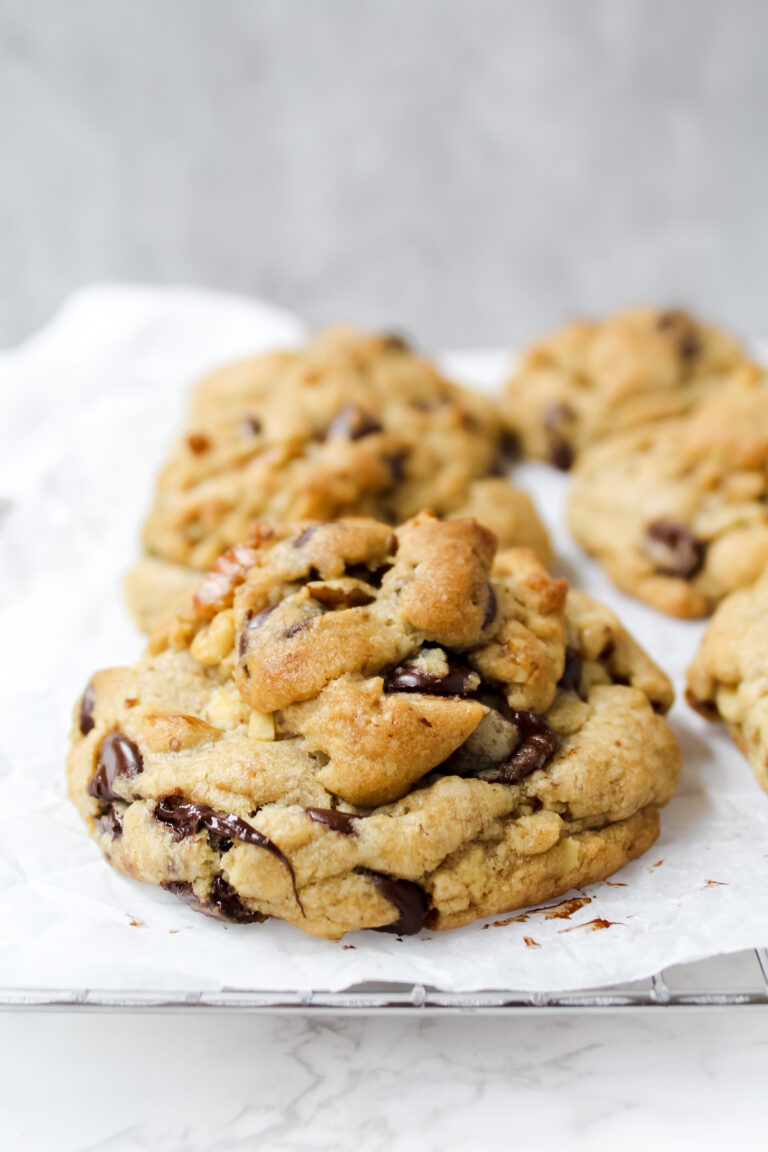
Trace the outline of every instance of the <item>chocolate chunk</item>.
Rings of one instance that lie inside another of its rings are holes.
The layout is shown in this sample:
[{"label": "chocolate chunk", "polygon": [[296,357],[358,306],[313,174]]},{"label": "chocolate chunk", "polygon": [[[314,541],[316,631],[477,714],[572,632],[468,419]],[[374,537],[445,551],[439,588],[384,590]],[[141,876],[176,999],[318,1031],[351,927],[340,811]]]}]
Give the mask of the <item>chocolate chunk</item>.
[{"label": "chocolate chunk", "polygon": [[695,331],[692,330],[681,335],[678,341],[678,348],[681,358],[685,361],[690,361],[696,358],[701,351],[702,345],[701,339]]},{"label": "chocolate chunk", "polygon": [[92,684],[89,684],[86,689],[82,698],[79,714],[79,726],[81,734],[85,736],[95,727],[94,710],[95,712],[95,692]]},{"label": "chocolate chunk", "polygon": [[346,404],[341,408],[328,429],[328,435],[332,437],[342,437],[351,441],[355,441],[376,433],[383,431],[383,426],[377,419],[355,403],[351,402]]},{"label": "chocolate chunk", "polygon": [[413,882],[395,878],[367,868],[362,867],[355,869],[359,874],[367,876],[381,895],[397,908],[398,918],[391,923],[374,930],[401,935],[413,935],[419,932],[424,925],[429,906],[429,897],[419,885]]},{"label": "chocolate chunk", "polygon": [[612,635],[606,642],[603,648],[599,654],[598,659],[605,661],[609,660],[614,655],[616,648],[615,639]]},{"label": "chocolate chunk", "polygon": [[250,611],[245,614],[243,627],[240,634],[238,645],[238,653],[241,658],[245,656],[248,646],[250,633],[261,626],[266,620],[276,609],[278,605],[270,605],[253,615]]},{"label": "chocolate chunk", "polygon": [[448,659],[448,673],[441,677],[410,665],[400,665],[387,674],[384,679],[384,691],[388,693],[399,692],[414,692],[431,695],[468,697],[476,692],[471,679],[474,675],[470,669],[456,661]]},{"label": "chocolate chunk", "polygon": [[282,634],[283,639],[289,639],[312,626],[313,622],[316,617],[312,616],[306,616],[292,623]]},{"label": "chocolate chunk", "polygon": [[695,538],[686,527],[673,521],[661,519],[649,525],[646,530],[646,536],[651,545],[648,550],[654,558],[656,571],[660,574],[689,580],[699,572],[704,562],[706,547],[703,542]]},{"label": "chocolate chunk", "polygon": [[211,441],[205,434],[194,433],[187,436],[187,442],[190,449],[196,456],[204,453],[211,447]]},{"label": "chocolate chunk", "polygon": [[498,712],[507,720],[511,722],[512,714],[505,692],[505,686],[496,682],[492,683],[484,681],[477,690],[476,697],[480,703],[493,710]]},{"label": "chocolate chunk", "polygon": [[720,719],[719,711],[715,702],[711,700],[703,700],[696,696],[689,687],[685,693],[687,704],[695,711],[709,721],[716,721]]},{"label": "chocolate chunk", "polygon": [[484,631],[495,619],[497,614],[498,608],[497,598],[494,589],[489,582],[488,589],[488,598],[482,626]]},{"label": "chocolate chunk", "polygon": [[406,352],[412,351],[412,347],[408,341],[400,334],[395,332],[391,333],[383,333],[381,338],[384,348],[391,351]]},{"label": "chocolate chunk", "polygon": [[565,403],[551,403],[544,409],[543,422],[549,446],[547,457],[550,464],[559,469],[566,471],[570,469],[575,457],[573,449],[563,435],[563,428],[574,416],[574,411]]},{"label": "chocolate chunk", "polygon": [[191,883],[183,881],[170,881],[162,883],[162,887],[197,911],[219,920],[238,923],[262,922],[267,918],[260,913],[249,911],[242,903],[235,889],[220,873],[214,878],[207,901],[201,901],[196,895]]},{"label": "chocolate chunk", "polygon": [[332,809],[309,807],[305,810],[310,819],[317,823],[327,826],[334,831],[344,835],[357,835],[355,822],[357,818],[351,814]]},{"label": "chocolate chunk", "polygon": [[154,815],[156,819],[172,828],[178,840],[205,830],[220,851],[228,841],[237,840],[254,845],[269,852],[281,861],[290,874],[296,902],[302,907],[296,885],[295,874],[290,860],[270,839],[235,814],[222,814],[205,804],[184,801],[175,796],[167,796],[160,799],[155,806]]},{"label": "chocolate chunk", "polygon": [[574,452],[571,446],[564,441],[552,441],[549,448],[547,456],[548,462],[554,467],[562,471],[568,471],[572,467],[574,460]]},{"label": "chocolate chunk", "polygon": [[254,615],[248,614],[246,618],[250,629],[251,628],[259,628],[276,609],[278,605],[269,605]]},{"label": "chocolate chunk", "polygon": [[123,831],[122,812],[120,808],[114,804],[109,804],[102,814],[95,819],[94,823],[100,834],[108,833],[114,838],[120,837]]},{"label": "chocolate chunk", "polygon": [[518,434],[507,429],[502,435],[501,448],[502,459],[510,461],[510,462],[520,458],[522,451],[520,439]]},{"label": "chocolate chunk", "polygon": [[520,736],[520,742],[514,754],[507,760],[490,769],[477,773],[477,777],[491,783],[515,784],[535,771],[544,767],[550,762],[557,748],[557,736],[541,716],[528,710],[511,710],[512,721],[517,725]]},{"label": "chocolate chunk", "polygon": [[301,548],[316,532],[321,526],[320,524],[311,524],[302,531],[293,541],[293,546],[296,548]]},{"label": "chocolate chunk", "polygon": [[702,342],[697,327],[690,317],[683,310],[670,309],[660,314],[657,321],[657,327],[660,331],[669,333],[677,343],[678,352],[684,361],[690,361],[696,358],[702,349]]},{"label": "chocolate chunk", "polygon": [[368,605],[373,602],[374,597],[361,588],[356,587],[345,589],[323,584],[309,584],[308,589],[311,598],[330,610],[341,609],[349,609]]},{"label": "chocolate chunk", "polygon": [[345,565],[345,573],[351,577],[362,581],[377,589],[381,587],[384,577],[392,568],[392,564],[384,564],[373,570],[369,569],[365,564]]},{"label": "chocolate chunk", "polygon": [[506,718],[500,710],[491,707],[467,739],[438,769],[441,773],[460,775],[474,775],[481,771],[492,769],[508,760],[516,751],[520,743],[520,733],[516,725]]},{"label": "chocolate chunk", "polygon": [[570,691],[580,694],[580,687],[582,671],[582,660],[578,653],[570,647],[566,648],[564,671],[558,683],[559,687],[566,691]]},{"label": "chocolate chunk", "polygon": [[405,463],[408,458],[408,452],[404,451],[397,453],[384,456],[384,459],[391,472],[393,484],[400,484],[405,478]]},{"label": "chocolate chunk", "polygon": [[132,778],[141,773],[143,769],[143,758],[136,744],[120,731],[115,731],[106,736],[100,745],[97,769],[88,786],[88,795],[106,801],[121,799],[114,791],[115,781],[121,777]]}]

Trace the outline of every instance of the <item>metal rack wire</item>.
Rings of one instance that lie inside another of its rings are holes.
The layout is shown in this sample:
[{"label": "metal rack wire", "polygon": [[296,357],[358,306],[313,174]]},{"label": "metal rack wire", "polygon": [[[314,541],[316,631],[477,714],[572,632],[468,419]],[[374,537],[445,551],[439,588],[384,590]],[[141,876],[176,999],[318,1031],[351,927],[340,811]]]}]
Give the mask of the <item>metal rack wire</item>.
[{"label": "metal rack wire", "polygon": [[0,1008],[108,1011],[188,1011],[289,1012],[328,1014],[377,1014],[381,1012],[470,1013],[500,1014],[510,1011],[596,1011],[714,1008],[768,1007],[768,948],[750,951],[667,969],[644,981],[592,990],[564,992],[527,992],[507,990],[450,993],[418,984],[362,984],[341,992],[317,991],[294,993],[247,990],[203,992],[68,990],[0,990]]}]

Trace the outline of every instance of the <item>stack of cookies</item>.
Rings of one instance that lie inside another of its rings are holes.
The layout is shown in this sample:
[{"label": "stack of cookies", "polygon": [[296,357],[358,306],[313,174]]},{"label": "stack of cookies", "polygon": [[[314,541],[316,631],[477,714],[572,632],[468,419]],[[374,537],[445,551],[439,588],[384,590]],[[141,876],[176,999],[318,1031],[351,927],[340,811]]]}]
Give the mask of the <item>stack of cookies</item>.
[{"label": "stack of cookies", "polygon": [[[510,482],[506,450],[512,437],[522,452],[573,470],[571,520],[574,535],[601,561],[619,586],[676,615],[701,615],[768,566],[764,379],[733,340],[680,314],[635,311],[596,325],[573,325],[525,354],[500,404],[461,389],[398,338],[332,329],[301,350],[234,364],[203,380],[193,392],[183,433],[161,473],[143,533],[143,554],[126,580],[129,605],[149,641],[137,665],[95,673],[77,704],[68,769],[70,796],[112,867],[163,888],[210,916],[238,923],[277,917],[322,938],[368,928],[404,934],[451,927],[543,900],[607,877],[651,846],[680,770],[680,752],[664,716],[674,702],[671,683],[608,609],[552,575],[551,545],[530,496]],[[691,672],[691,699],[704,713],[726,717],[742,745],[765,762],[768,734],[760,715],[760,668],[768,628],[751,628],[747,646],[738,641],[768,590],[765,582],[725,600]]]}]

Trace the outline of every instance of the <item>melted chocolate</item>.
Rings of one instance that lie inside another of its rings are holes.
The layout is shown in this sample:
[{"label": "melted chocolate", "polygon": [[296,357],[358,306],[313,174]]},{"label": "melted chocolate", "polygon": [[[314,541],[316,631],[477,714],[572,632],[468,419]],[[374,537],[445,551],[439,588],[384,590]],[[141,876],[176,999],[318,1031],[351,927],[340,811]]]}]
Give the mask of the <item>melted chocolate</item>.
[{"label": "melted chocolate", "polygon": [[373,602],[374,597],[363,589],[356,587],[345,589],[323,584],[317,585],[312,584],[308,588],[310,595],[314,600],[331,610],[340,609],[349,609],[368,605]]},{"label": "melted chocolate", "polygon": [[178,840],[196,834],[203,830],[207,832],[218,849],[224,851],[228,841],[238,840],[264,849],[279,859],[289,872],[296,901],[302,907],[296,885],[295,874],[289,858],[267,837],[235,814],[217,812],[208,805],[183,801],[174,796],[165,796],[156,803],[154,814],[156,819],[172,828]]},{"label": "melted chocolate", "polygon": [[249,911],[243,904],[236,891],[222,875],[218,874],[213,880],[207,901],[201,901],[196,895],[191,883],[183,881],[170,881],[162,883],[162,887],[197,911],[219,920],[238,923],[263,922],[265,918],[262,914]]},{"label": "melted chocolate", "polygon": [[115,731],[106,736],[100,746],[97,769],[88,786],[88,795],[104,801],[110,801],[121,798],[114,791],[115,780],[122,777],[131,778],[143,772],[143,758],[136,744],[120,731]]},{"label": "melted chocolate", "polygon": [[516,751],[510,758],[490,769],[477,773],[478,778],[494,783],[515,784],[535,771],[546,766],[555,754],[558,741],[555,733],[541,716],[533,712],[525,710],[511,710],[511,719],[517,725],[521,739]]},{"label": "melted chocolate", "polygon": [[82,698],[79,714],[79,728],[82,735],[87,735],[95,726],[94,712],[95,710],[95,692],[92,684],[89,684],[86,689]]},{"label": "melted chocolate", "polygon": [[413,692],[431,695],[468,697],[476,690],[470,685],[471,670],[458,662],[448,658],[448,671],[445,676],[440,677],[409,665],[400,665],[384,677],[384,691],[388,693],[399,692]]},{"label": "melted chocolate", "polygon": [[699,540],[684,526],[675,522],[661,519],[649,525],[646,531],[647,538],[659,547],[665,555],[664,561],[656,564],[656,570],[661,574],[686,579],[693,577],[699,572],[703,564],[705,555],[705,544]]},{"label": "melted chocolate", "polygon": [[564,671],[558,683],[559,687],[566,691],[570,691],[580,694],[580,686],[582,670],[582,660],[578,653],[573,649],[569,647],[566,649]]},{"label": "melted chocolate", "polygon": [[112,803],[96,818],[94,822],[96,827],[101,834],[107,833],[114,838],[121,837],[123,830],[122,811],[116,804]]},{"label": "melted chocolate", "polygon": [[216,910],[214,915],[218,914],[224,920],[239,923],[250,923],[264,920],[263,915],[249,910],[243,903],[235,889],[221,874],[217,874],[212,883],[207,902],[206,910]]},{"label": "melted chocolate", "polygon": [[419,885],[413,882],[392,877],[376,871],[361,867],[355,871],[369,878],[380,894],[396,908],[398,917],[391,923],[374,930],[401,935],[413,935],[419,932],[424,925],[429,907],[429,897]]},{"label": "melted chocolate", "polygon": [[341,408],[328,429],[328,435],[332,437],[343,437],[351,441],[355,441],[376,433],[383,431],[383,426],[377,419],[355,403],[351,402],[346,404]]},{"label": "melted chocolate", "polygon": [[309,807],[305,810],[310,819],[317,823],[324,825],[336,832],[345,835],[357,836],[356,821],[357,817],[351,814],[332,809]]}]

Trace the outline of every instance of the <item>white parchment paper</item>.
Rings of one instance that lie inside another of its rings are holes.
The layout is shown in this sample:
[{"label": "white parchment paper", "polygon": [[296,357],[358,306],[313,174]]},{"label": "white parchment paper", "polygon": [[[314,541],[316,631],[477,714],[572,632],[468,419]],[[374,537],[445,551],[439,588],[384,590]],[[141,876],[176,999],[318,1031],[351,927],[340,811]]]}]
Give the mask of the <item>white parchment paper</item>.
[{"label": "white parchment paper", "polygon": [[[341,943],[316,941],[281,923],[227,927],[204,918],[163,892],[120,877],[105,864],[64,795],[64,762],[72,704],[94,669],[135,660],[143,645],[122,604],[120,582],[135,553],[138,528],[158,463],[180,417],[186,387],[198,374],[223,360],[302,339],[302,324],[288,314],[239,298],[199,292],[105,286],[76,295],[44,331],[19,349],[0,355],[0,988],[209,991],[231,988],[275,990],[341,989],[359,981],[416,981],[455,991],[481,989],[570,990],[641,978],[669,964],[768,943],[768,799],[727,737],[678,704],[671,717],[686,760],[679,792],[663,815],[661,838],[646,856],[606,883],[583,890],[591,901],[565,921],[535,910],[524,923],[499,916],[450,933],[426,933],[402,940],[379,933],[351,933]],[[548,469],[527,464],[516,477],[533,491],[554,535],[564,575],[607,601],[681,686],[685,666],[696,647],[703,626],[672,621],[618,594],[569,539],[562,516],[566,480]],[[486,390],[499,384],[505,356],[474,354],[446,357],[452,372]],[[596,932],[588,924],[599,917],[613,924]]]}]

